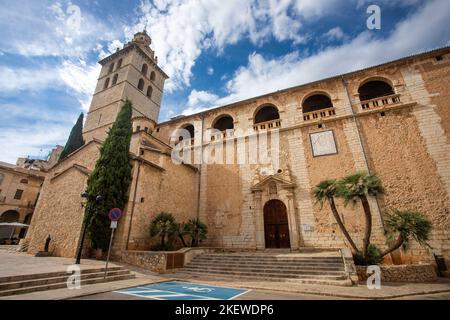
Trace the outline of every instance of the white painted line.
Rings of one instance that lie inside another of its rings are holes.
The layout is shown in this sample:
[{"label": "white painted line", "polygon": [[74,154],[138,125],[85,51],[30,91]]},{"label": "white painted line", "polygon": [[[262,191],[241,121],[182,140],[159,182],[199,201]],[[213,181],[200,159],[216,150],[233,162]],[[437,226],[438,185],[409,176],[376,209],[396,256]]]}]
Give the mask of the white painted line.
[{"label": "white painted line", "polygon": [[250,292],[251,291],[253,290],[247,290],[230,298],[229,300],[233,300],[239,297],[240,296],[241,296]]}]

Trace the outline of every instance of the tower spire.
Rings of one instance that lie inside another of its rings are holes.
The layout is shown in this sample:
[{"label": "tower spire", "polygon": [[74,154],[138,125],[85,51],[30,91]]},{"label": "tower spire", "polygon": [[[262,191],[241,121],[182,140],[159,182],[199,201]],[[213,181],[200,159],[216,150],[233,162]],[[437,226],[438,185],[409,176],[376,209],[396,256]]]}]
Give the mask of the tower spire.
[{"label": "tower spire", "polygon": [[147,33],[147,28],[149,21],[149,20],[147,17],[146,23],[145,23],[143,32],[146,33]]}]

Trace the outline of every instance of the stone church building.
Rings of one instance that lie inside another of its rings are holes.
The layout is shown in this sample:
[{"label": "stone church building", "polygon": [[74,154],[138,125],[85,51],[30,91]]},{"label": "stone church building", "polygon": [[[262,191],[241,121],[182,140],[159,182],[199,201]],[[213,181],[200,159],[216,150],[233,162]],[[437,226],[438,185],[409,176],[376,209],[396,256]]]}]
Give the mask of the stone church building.
[{"label": "stone church building", "polygon": [[[327,204],[322,208],[316,204],[312,194],[313,187],[324,179],[339,178],[360,171],[376,172],[387,193],[378,199],[370,199],[374,227],[372,242],[384,248],[383,213],[393,209],[421,211],[433,222],[430,252],[413,243],[409,251],[397,254],[403,262],[430,260],[433,252],[450,258],[450,48],[444,48],[242,101],[189,116],[183,116],[158,124],[165,79],[169,78],[159,66],[146,31],[136,34],[133,40],[112,55],[100,61],[102,68],[84,127],[85,145],[51,169],[45,180],[27,238],[30,254],[41,250],[49,233],[52,239],[50,249],[55,256],[75,257],[81,234],[83,213],[81,193],[85,190],[87,178],[94,168],[102,142],[126,98],[133,102],[133,132],[130,150],[133,178],[129,192],[129,199],[116,233],[113,249],[116,257],[126,250],[148,250],[152,244],[148,229],[151,219],[162,211],[172,213],[179,222],[198,217],[208,225],[208,238],[203,242],[203,246],[251,250],[263,250],[267,248],[341,248],[347,246]],[[232,163],[173,162],[174,148],[183,147],[182,154],[200,155],[213,146],[222,146],[239,139],[245,142],[262,133],[276,135],[279,147],[277,163],[237,162],[236,157],[249,158],[249,148],[232,147],[233,152],[217,155],[221,158],[231,154]],[[360,245],[364,224],[362,209],[359,204],[346,206],[338,201],[338,208],[348,229]],[[190,140],[173,133],[184,128],[190,135]]]}]

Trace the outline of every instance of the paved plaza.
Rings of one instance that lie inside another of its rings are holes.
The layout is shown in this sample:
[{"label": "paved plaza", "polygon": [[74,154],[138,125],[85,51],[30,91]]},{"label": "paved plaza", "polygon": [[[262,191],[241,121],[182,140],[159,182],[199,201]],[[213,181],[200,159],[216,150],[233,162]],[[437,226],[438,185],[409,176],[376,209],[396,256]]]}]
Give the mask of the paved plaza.
[{"label": "paved plaza", "polygon": [[[311,285],[286,282],[281,287],[279,282],[274,282],[231,280],[226,281],[208,278],[182,279],[177,278],[177,273],[160,275],[135,267],[127,266],[137,277],[133,279],[88,285],[83,285],[81,289],[76,290],[62,289],[31,293],[14,296],[2,297],[0,299],[47,299],[51,300],[68,299],[146,299],[142,297],[122,294],[117,292],[125,289],[143,287],[154,284],[169,283],[174,280],[189,282],[191,287],[202,287],[215,286],[225,288],[231,288],[237,292],[235,299],[353,299],[450,299],[450,279],[441,279],[434,283],[382,283],[381,290],[370,290],[363,284],[350,287],[344,287],[324,285]],[[74,259],[51,257],[43,257],[37,258],[27,254],[0,250],[0,277],[3,277],[51,272],[64,271],[74,263]],[[100,268],[104,267],[104,261],[88,260],[82,259],[81,269]],[[111,262],[110,266],[120,266],[120,264]]]}]

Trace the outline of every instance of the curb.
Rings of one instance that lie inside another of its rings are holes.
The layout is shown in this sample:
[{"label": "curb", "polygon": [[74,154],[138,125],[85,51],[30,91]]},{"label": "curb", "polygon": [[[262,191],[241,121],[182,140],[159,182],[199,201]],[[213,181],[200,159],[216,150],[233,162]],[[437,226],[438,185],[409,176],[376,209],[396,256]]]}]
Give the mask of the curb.
[{"label": "curb", "polygon": [[[281,290],[277,288],[271,288],[263,287],[255,285],[248,285],[248,286],[237,284],[231,284],[228,286],[257,290],[273,291],[277,292],[305,294],[311,295],[322,296],[351,299],[356,300],[386,300],[405,297],[445,293],[450,293],[450,289],[445,289],[421,291],[415,292],[413,293],[395,294],[383,296],[358,296],[346,294],[342,294],[330,292],[313,292],[305,290]],[[219,285],[215,282],[208,280],[203,281],[196,279],[184,279],[176,278],[168,281],[187,281],[195,283],[201,283],[210,282],[207,284],[215,285]]]}]

